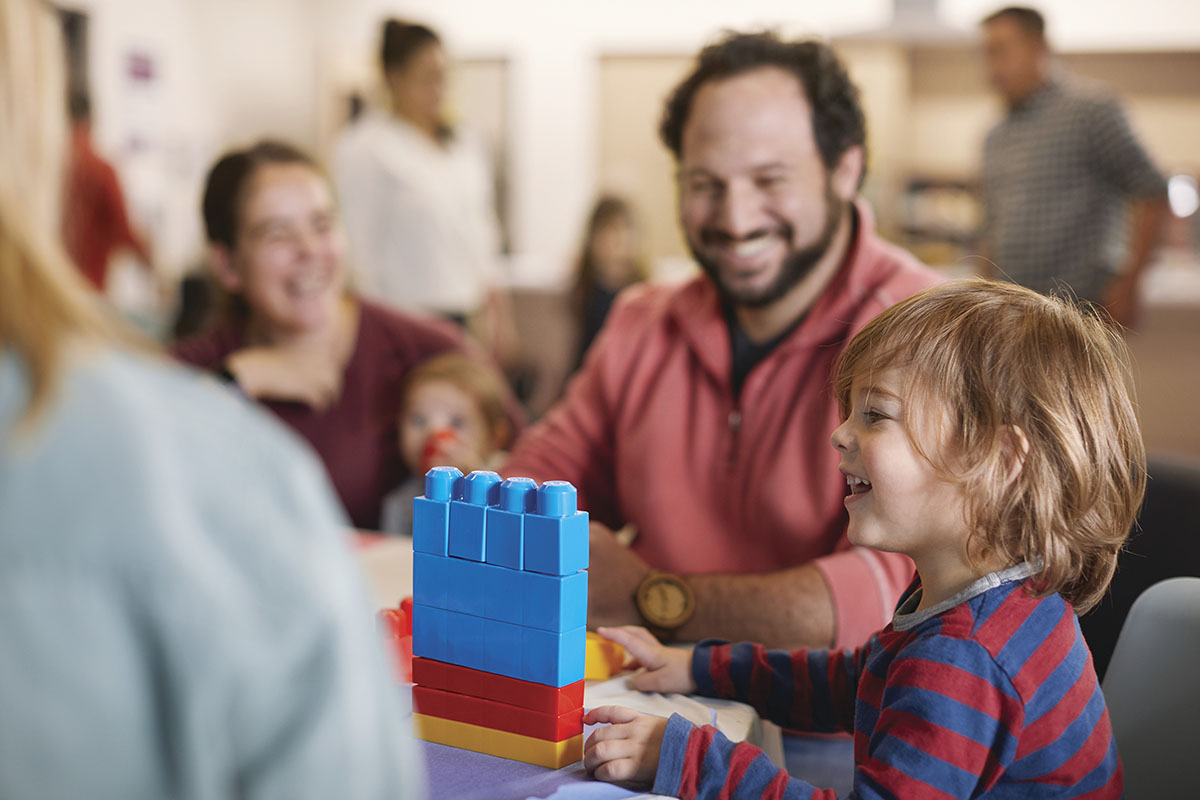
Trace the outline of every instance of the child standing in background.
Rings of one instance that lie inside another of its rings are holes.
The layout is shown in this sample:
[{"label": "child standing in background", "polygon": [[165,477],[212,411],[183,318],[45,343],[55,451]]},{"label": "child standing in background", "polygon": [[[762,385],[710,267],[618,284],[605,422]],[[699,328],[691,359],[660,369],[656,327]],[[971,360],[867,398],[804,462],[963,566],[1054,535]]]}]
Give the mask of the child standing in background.
[{"label": "child standing in background", "polygon": [[[1128,388],[1129,370],[1124,343],[1104,322],[1071,304],[1012,285],[975,281],[934,287],[886,311],[854,338],[842,358],[834,383],[844,422],[831,436],[848,483],[849,538],[854,544],[908,554],[919,576],[901,600],[891,623],[859,649],[770,651],[758,645],[704,641],[692,651],[663,648],[644,628],[601,629],[601,633],[625,646],[647,671],[634,678],[637,689],[695,693],[750,702],[765,716],[787,728],[854,732],[854,797],[1121,797],[1122,774],[1102,693],[1075,617],[1097,603],[1107,587],[1145,489],[1145,453]],[[833,797],[771,765],[764,754],[748,744],[734,744],[710,727],[696,728],[678,715],[666,720],[611,706],[591,710],[584,723],[614,723],[595,732],[585,747],[585,767],[603,780],[653,782],[653,792],[684,797]]]},{"label": "child standing in background", "polygon": [[381,527],[384,533],[411,535],[412,500],[423,493],[425,473],[434,466],[455,466],[465,474],[478,469],[495,469],[503,460],[513,434],[504,403],[507,389],[500,375],[483,363],[461,354],[446,354],[422,363],[409,374],[403,390],[398,427],[401,456],[412,477],[384,498]]}]

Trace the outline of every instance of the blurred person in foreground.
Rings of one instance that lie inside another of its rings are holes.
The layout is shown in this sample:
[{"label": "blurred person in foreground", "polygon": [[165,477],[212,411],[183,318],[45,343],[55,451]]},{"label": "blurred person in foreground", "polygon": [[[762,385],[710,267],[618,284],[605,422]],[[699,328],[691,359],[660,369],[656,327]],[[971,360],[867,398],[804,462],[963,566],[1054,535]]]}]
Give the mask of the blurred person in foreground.
[{"label": "blurred person in foreground", "polygon": [[500,287],[500,229],[496,214],[492,168],[484,143],[464,127],[449,125],[444,107],[449,67],[447,54],[437,33],[424,25],[389,18],[383,25],[380,60],[389,106],[387,112],[368,111],[348,128],[336,144],[332,164],[344,213],[358,288],[367,296],[399,308],[437,313],[471,328],[502,363],[511,358],[515,340],[510,298]]},{"label": "blurred person in foreground", "polygon": [[[262,405],[306,439],[321,458],[355,527],[376,530],[385,496],[410,476],[396,449],[396,413],[407,374],[422,361],[452,351],[487,359],[458,328],[445,320],[418,317],[363,299],[348,288],[345,239],[330,180],[311,157],[286,143],[267,141],[223,155],[211,169],[204,190],[203,211],[213,275],[225,296],[223,315],[208,329],[173,346],[174,354],[185,362],[213,372]],[[519,429],[523,415],[514,398],[507,400],[514,430]]]},{"label": "blurred person in foreground", "polygon": [[984,219],[981,245],[997,276],[1045,293],[1065,287],[1081,299],[1103,304],[1116,322],[1129,326],[1136,322],[1138,282],[1155,248],[1166,212],[1166,184],[1134,134],[1119,104],[1107,91],[1061,74],[1053,61],[1042,14],[1032,8],[1012,6],[997,11],[983,20],[984,58],[988,80],[1009,108],[1005,118],[988,133],[983,156]]},{"label": "blurred person in foreground", "polygon": [[[832,48],[815,41],[787,41],[769,33],[734,33],[702,50],[694,69],[668,99],[660,134],[676,158],[680,225],[703,275],[677,286],[642,284],[622,293],[563,400],[518,442],[504,474],[570,480],[579,490],[579,505],[592,514],[589,625],[650,624],[662,638],[696,641],[709,636],[765,640],[775,645],[857,645],[885,622],[914,571],[907,557],[855,548],[846,537],[845,485],[826,441],[840,419],[830,387],[833,361],[855,332],[892,304],[936,282],[938,276],[875,235],[870,210],[857,197],[865,166],[865,123],[857,90]],[[630,523],[638,530],[629,548],[610,531]]]},{"label": "blurred person in foreground", "polygon": [[309,451],[270,419],[202,377],[166,362],[137,341],[97,302],[68,260],[59,237],[60,180],[66,151],[61,48],[51,7],[33,0],[5,0],[0,9],[0,710],[0,796],[8,799],[313,798],[416,798],[421,772],[373,623],[373,617],[332,491]]}]

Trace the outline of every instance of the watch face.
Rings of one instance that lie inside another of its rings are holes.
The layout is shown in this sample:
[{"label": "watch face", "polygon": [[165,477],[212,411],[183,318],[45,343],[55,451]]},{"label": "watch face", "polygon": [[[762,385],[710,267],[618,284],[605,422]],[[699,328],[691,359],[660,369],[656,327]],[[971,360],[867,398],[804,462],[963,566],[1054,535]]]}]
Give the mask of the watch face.
[{"label": "watch face", "polygon": [[638,590],[638,604],[642,613],[652,625],[668,628],[678,627],[690,618],[694,602],[691,592],[679,579],[672,575],[658,575],[650,577]]}]

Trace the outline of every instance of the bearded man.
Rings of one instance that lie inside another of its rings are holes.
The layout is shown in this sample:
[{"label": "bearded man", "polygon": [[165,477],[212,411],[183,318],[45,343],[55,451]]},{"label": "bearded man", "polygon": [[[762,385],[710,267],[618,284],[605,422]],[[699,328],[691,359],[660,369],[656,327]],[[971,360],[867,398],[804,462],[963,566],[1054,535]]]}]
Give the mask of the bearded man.
[{"label": "bearded man", "polygon": [[[877,239],[869,211],[857,195],[865,172],[865,125],[858,92],[834,51],[818,41],[784,41],[771,33],[731,34],[701,51],[694,69],[667,100],[660,134],[676,158],[680,223],[702,275],[678,286],[638,286],[622,294],[562,401],[517,443],[504,474],[570,480],[592,519],[588,626],[646,624],[663,640],[746,639],[778,646],[858,645],[890,620],[896,600],[914,574],[908,557],[855,547],[846,539],[846,486],[830,436],[841,420],[831,390],[831,369],[848,340],[881,311],[938,280],[905,252]],[[629,523],[637,538],[627,547],[611,531]]]}]

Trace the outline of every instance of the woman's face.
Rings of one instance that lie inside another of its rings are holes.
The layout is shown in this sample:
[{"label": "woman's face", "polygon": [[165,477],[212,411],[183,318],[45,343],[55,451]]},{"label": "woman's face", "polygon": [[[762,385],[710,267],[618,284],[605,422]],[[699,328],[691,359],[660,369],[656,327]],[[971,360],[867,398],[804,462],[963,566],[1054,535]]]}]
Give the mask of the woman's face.
[{"label": "woman's face", "polygon": [[593,234],[591,244],[591,254],[596,273],[597,283],[610,288],[619,288],[638,279],[635,269],[636,257],[636,236],[634,228],[630,221],[622,216],[615,216],[597,227]]},{"label": "woman's face", "polygon": [[316,331],[333,322],[345,282],[345,238],[327,180],[309,166],[301,164],[269,164],[259,167],[251,177],[239,210],[237,238],[226,288],[243,295],[255,321],[275,333],[293,335]]},{"label": "woman's face", "polygon": [[422,126],[435,126],[439,124],[445,96],[448,66],[445,52],[439,44],[430,43],[416,51],[402,67],[390,70],[387,75],[387,80],[396,109],[405,117]]}]

